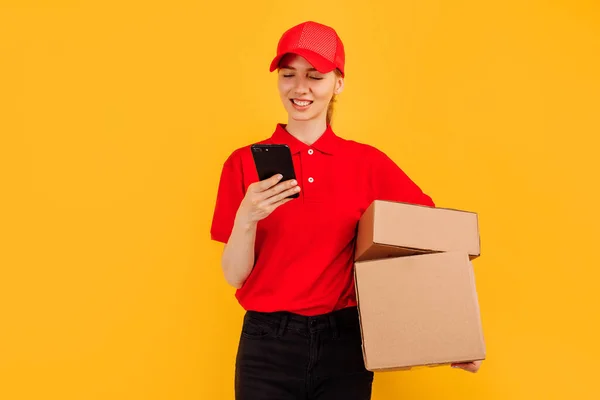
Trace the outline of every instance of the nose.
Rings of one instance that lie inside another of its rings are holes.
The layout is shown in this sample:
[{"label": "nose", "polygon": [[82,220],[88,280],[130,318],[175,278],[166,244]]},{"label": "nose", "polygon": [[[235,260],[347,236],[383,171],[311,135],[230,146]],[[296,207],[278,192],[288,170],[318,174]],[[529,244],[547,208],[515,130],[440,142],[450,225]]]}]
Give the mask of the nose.
[{"label": "nose", "polygon": [[306,78],[302,77],[299,76],[295,81],[294,91],[298,94],[303,94],[308,93],[310,89],[309,88],[308,81]]}]

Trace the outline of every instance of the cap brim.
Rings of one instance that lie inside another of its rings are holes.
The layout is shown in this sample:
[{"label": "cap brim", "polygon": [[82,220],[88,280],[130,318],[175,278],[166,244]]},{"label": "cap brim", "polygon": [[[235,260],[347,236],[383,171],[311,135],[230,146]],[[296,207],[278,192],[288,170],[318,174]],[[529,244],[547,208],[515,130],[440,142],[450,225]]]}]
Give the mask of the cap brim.
[{"label": "cap brim", "polygon": [[315,69],[321,73],[327,73],[332,71],[336,69],[335,64],[326,59],[320,55],[316,53],[309,50],[303,49],[295,49],[286,52],[275,57],[272,61],[270,67],[270,72],[271,72],[277,69],[281,60],[285,55],[290,53],[299,55],[306,59]]}]

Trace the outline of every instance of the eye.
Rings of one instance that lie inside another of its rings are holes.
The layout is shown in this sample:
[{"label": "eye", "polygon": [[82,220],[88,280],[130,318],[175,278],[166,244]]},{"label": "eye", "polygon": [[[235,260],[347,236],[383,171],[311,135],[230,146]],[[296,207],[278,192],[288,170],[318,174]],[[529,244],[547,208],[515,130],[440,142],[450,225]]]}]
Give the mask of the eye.
[{"label": "eye", "polygon": [[321,77],[311,76],[308,78],[315,80],[320,80],[324,79]]},{"label": "eye", "polygon": [[287,78],[295,76],[292,74],[283,74],[283,77]]}]

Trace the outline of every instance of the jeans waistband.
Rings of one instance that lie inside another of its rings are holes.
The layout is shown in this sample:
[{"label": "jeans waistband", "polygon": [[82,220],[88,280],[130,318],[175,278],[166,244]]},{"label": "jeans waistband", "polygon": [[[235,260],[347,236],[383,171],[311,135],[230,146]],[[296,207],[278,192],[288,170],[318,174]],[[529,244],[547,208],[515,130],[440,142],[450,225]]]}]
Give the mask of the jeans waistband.
[{"label": "jeans waistband", "polygon": [[246,316],[265,323],[278,326],[278,331],[280,336],[286,328],[291,328],[299,331],[306,332],[321,330],[331,330],[334,336],[337,336],[338,330],[346,328],[359,328],[358,309],[354,306],[334,311],[330,313],[313,316],[305,316],[293,313],[283,311],[273,312],[269,312],[247,311]]}]

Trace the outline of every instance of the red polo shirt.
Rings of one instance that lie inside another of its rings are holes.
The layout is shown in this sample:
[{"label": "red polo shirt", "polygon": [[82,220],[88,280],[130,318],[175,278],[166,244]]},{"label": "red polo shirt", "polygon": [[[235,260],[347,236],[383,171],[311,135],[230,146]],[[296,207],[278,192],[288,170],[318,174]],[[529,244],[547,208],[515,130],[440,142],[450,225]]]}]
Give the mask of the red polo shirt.
[{"label": "red polo shirt", "polygon": [[[301,187],[300,197],[281,206],[269,216],[258,223],[255,246],[255,266],[243,286],[235,294],[243,309],[266,312],[287,311],[309,316],[321,314],[356,305],[353,275],[353,257],[357,223],[365,210],[375,199],[398,201],[433,206],[433,201],[385,154],[372,146],[340,138],[328,127],[322,136],[311,146],[302,143],[285,130],[285,125],[279,124],[271,138],[260,142],[286,144],[290,147],[298,182]],[[249,145],[236,150],[228,157],[223,166],[211,228],[211,239],[226,243],[231,232],[237,210],[249,185],[259,180]]]}]

